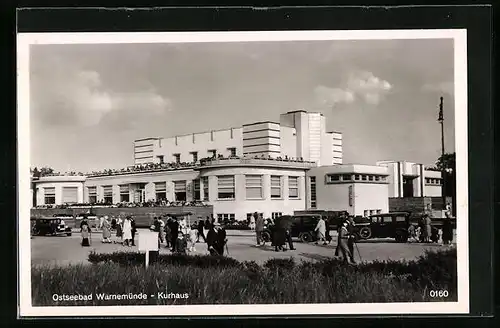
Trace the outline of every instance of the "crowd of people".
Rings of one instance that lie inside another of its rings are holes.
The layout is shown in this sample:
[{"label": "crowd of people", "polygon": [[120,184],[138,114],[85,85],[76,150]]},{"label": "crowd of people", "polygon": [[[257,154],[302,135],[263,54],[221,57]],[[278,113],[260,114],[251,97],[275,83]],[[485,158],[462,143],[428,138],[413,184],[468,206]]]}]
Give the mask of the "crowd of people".
[{"label": "crowd of people", "polygon": [[[227,244],[226,232],[223,226],[219,223],[211,216],[204,220],[200,219],[191,226],[189,226],[184,218],[178,218],[167,215],[155,217],[149,229],[154,232],[158,233],[158,248],[161,248],[163,245],[173,253],[184,254],[188,252],[196,252],[196,244],[202,241],[206,243],[209,253],[213,255],[224,255]],[[99,219],[98,230],[102,233],[101,243],[110,243],[121,244],[129,247],[136,246],[136,238],[137,230],[135,219],[131,216],[126,216],[124,220],[119,216],[115,217],[104,216]],[[92,228],[88,217],[84,217],[80,223],[81,243],[82,247],[89,247],[91,243]]]},{"label": "crowd of people", "polygon": [[208,206],[205,202],[197,200],[195,201],[179,201],[157,200],[159,201],[152,200],[145,202],[122,202],[113,204],[102,200],[98,202],[94,203],[82,203],[68,204],[54,205],[56,204],[41,205],[34,207],[37,209],[61,209],[84,208],[126,208],[149,207],[189,207]]},{"label": "crowd of people", "polygon": [[205,165],[214,160],[235,159],[262,159],[292,162],[304,162],[303,158],[291,158],[287,156],[283,157],[279,156],[275,158],[268,155],[242,156],[226,156],[219,154],[216,156],[203,158],[195,162],[173,162],[151,163],[139,164],[119,169],[106,169],[98,171],[92,171],[87,173],[71,171],[61,173],[52,171],[49,173],[42,174],[41,176],[93,176],[91,177],[117,175],[131,173],[145,172],[182,169]]}]

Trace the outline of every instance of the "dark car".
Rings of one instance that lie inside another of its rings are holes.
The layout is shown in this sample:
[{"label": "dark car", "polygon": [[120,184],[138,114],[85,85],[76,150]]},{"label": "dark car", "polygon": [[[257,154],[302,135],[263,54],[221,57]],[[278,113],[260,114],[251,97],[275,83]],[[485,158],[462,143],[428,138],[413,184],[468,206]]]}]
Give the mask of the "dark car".
[{"label": "dark car", "polygon": [[368,216],[369,223],[365,225],[357,226],[357,234],[360,239],[364,240],[372,238],[393,238],[398,242],[407,242],[409,235],[409,228],[412,223],[410,222],[411,212],[391,212]]},{"label": "dark car", "polygon": [[32,234],[42,236],[48,235],[55,236],[59,235],[72,236],[72,229],[65,224],[61,218],[56,218],[52,217],[50,218],[31,218]]},{"label": "dark car", "polygon": [[[319,219],[322,216],[313,214],[305,214],[301,215],[285,215],[278,218],[276,220],[287,226],[290,230],[292,238],[299,238],[303,242],[311,242],[316,240],[316,235],[314,231]],[[271,241],[272,231],[272,227],[266,226],[263,232],[262,237],[265,242]]]}]

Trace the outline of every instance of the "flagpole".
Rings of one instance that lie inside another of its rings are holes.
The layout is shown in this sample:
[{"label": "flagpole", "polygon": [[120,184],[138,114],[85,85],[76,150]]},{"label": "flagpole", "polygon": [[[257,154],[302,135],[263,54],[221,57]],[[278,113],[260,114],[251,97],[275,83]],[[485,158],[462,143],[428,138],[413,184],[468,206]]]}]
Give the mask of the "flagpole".
[{"label": "flagpole", "polygon": [[439,109],[440,107],[438,122],[440,123],[441,127],[441,163],[442,185],[442,195],[443,209],[446,209],[446,181],[445,177],[446,171],[444,163],[445,148],[444,143],[444,124],[443,103],[443,97],[440,97],[440,104]]}]

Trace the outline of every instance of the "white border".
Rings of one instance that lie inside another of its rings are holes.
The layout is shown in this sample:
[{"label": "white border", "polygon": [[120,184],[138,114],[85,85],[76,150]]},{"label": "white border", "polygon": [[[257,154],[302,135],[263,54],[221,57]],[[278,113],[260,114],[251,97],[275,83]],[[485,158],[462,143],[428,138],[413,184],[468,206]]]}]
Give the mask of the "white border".
[{"label": "white border", "polygon": [[[19,271],[19,316],[149,316],[153,315],[170,316],[207,316],[224,315],[228,316],[275,315],[334,315],[357,314],[363,315],[404,314],[469,314],[468,202],[467,93],[467,56],[466,29],[449,30],[395,30],[349,31],[299,31],[233,32],[99,33],[29,33],[17,35],[18,65],[17,69],[18,83],[18,181],[19,199],[18,203]],[[219,42],[281,41],[318,40],[375,40],[398,39],[454,39],[454,55],[455,139],[457,179],[457,234],[458,302],[400,303],[365,304],[361,303],[350,304],[224,305],[144,306],[127,306],[125,312],[123,307],[109,306],[33,307],[31,297],[31,279],[30,212],[29,204],[30,194],[30,129],[29,125],[30,87],[29,80],[30,44],[86,44]]]}]

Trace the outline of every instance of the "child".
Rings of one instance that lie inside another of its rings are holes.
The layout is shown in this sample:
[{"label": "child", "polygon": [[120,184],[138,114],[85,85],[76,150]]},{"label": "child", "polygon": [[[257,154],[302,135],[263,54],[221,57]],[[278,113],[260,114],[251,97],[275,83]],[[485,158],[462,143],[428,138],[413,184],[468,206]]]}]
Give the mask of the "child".
[{"label": "child", "polygon": [[184,235],[183,232],[180,231],[178,235],[178,237],[176,241],[176,250],[175,248],[176,253],[181,254],[187,254],[186,250],[187,248],[187,240]]}]

